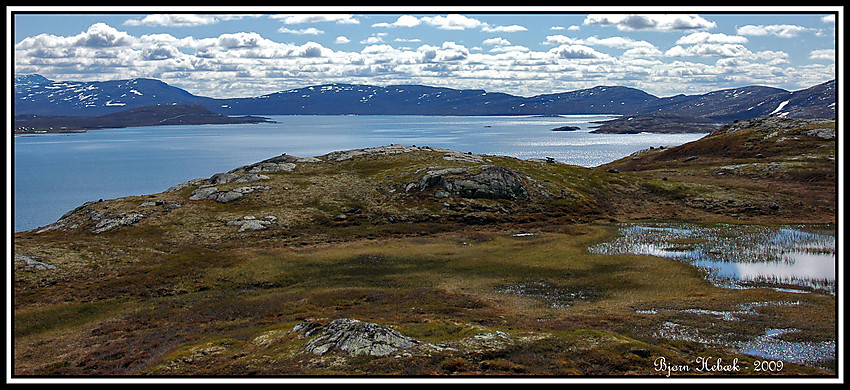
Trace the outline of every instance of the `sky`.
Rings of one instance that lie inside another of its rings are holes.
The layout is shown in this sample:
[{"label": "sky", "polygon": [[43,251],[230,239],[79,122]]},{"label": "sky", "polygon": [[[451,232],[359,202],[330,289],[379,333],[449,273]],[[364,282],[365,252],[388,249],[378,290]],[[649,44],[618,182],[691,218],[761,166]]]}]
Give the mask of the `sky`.
[{"label": "sky", "polygon": [[140,8],[73,8],[7,7],[8,49],[15,74],[39,74],[56,81],[98,81],[153,77],[197,95],[217,98],[250,97],[301,87],[335,83],[379,85],[417,84],[462,89],[476,89],[526,96],[569,91],[603,85],[634,87],[660,97],[755,85],[799,90],[836,78],[836,35],[843,30],[843,7],[714,9],[601,8],[591,10],[537,7],[479,8],[265,8],[155,8],[156,14]]}]

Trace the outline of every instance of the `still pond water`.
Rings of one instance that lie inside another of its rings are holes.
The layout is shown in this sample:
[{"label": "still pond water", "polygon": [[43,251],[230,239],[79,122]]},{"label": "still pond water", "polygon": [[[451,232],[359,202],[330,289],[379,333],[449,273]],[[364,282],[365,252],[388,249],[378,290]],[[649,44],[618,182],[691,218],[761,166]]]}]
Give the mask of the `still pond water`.
[{"label": "still pond water", "polygon": [[[226,171],[285,153],[302,157],[316,156],[339,150],[400,144],[438,147],[482,154],[507,155],[525,159],[551,157],[566,163],[589,167],[609,162],[650,146],[674,146],[701,138],[704,134],[664,135],[660,134],[617,135],[590,134],[592,122],[613,117],[576,115],[556,117],[525,116],[477,117],[387,116],[270,116],[276,123],[232,125],[165,126],[98,130],[85,133],[40,135],[13,137],[14,231],[29,230],[55,222],[63,214],[87,201],[156,193],[188,180]],[[581,130],[568,132],[550,130],[564,125],[579,126]]]}]

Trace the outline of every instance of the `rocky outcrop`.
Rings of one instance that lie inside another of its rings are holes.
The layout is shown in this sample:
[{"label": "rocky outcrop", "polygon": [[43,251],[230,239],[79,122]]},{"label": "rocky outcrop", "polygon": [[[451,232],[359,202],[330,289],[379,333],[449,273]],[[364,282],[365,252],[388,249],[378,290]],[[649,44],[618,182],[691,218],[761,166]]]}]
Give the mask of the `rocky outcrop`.
[{"label": "rocky outcrop", "polygon": [[470,168],[450,168],[428,171],[417,183],[410,183],[405,186],[405,191],[409,192],[415,189],[423,191],[436,186],[435,196],[442,198],[452,194],[466,198],[505,199],[513,200],[529,198],[529,194],[520,174],[509,168],[491,165],[483,165],[479,167],[482,172],[472,175]]},{"label": "rocky outcrop", "polygon": [[23,261],[26,268],[31,268],[37,270],[52,270],[56,269],[56,266],[46,263],[37,260],[33,257],[21,254],[15,253],[14,258],[15,261]]},{"label": "rocky outcrop", "polygon": [[94,227],[93,232],[97,234],[122,226],[128,226],[133,225],[145,217],[142,213],[132,212],[130,213],[125,213],[113,218],[105,218],[98,221]]},{"label": "rocky outcrop", "polygon": [[342,161],[361,156],[382,156],[421,151],[443,153],[443,159],[450,161],[459,161],[479,163],[484,161],[483,156],[470,153],[465,153],[448,149],[423,146],[393,144],[386,146],[332,152],[324,156],[325,160],[330,161]]},{"label": "rocky outcrop", "polygon": [[310,322],[302,323],[293,328],[293,332],[299,333],[301,337],[313,337],[304,346],[306,351],[320,356],[335,350],[354,355],[387,356],[401,350],[409,349],[421,343],[388,327],[347,318],[340,318],[323,325],[317,322]]},{"label": "rocky outcrop", "polygon": [[263,230],[268,229],[268,227],[276,222],[276,217],[272,216],[267,216],[262,219],[258,219],[253,216],[246,216],[238,220],[226,222],[226,226],[240,226],[238,232],[252,231]]},{"label": "rocky outcrop", "polygon": [[249,165],[237,168],[229,172],[230,175],[239,172],[243,172],[253,174],[258,174],[261,172],[292,172],[296,167],[296,162],[307,162],[311,160],[289,155],[284,154]]},{"label": "rocky outcrop", "polygon": [[230,190],[220,190],[214,186],[202,186],[191,193],[189,200],[202,200],[206,199],[213,200],[220,203],[227,203],[239,199],[244,195],[256,191],[266,190],[270,188],[269,186],[252,186],[240,187]]}]

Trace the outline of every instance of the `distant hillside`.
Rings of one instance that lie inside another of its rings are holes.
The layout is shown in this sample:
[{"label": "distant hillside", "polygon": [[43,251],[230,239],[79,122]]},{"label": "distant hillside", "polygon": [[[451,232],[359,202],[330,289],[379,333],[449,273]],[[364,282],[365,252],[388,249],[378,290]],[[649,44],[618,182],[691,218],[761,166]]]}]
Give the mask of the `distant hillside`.
[{"label": "distant hillside", "polygon": [[709,133],[715,130],[723,124],[717,121],[705,118],[661,113],[650,113],[650,114],[622,116],[613,120],[597,122],[598,126],[592,133],[634,134],[645,132],[662,133]]},{"label": "distant hillside", "polygon": [[94,117],[78,116],[22,115],[15,116],[15,133],[44,132],[57,132],[87,130],[91,129],[167,125],[227,124],[240,123],[255,123],[269,121],[265,118],[248,116],[244,117],[231,117],[213,112],[199,105],[170,105],[166,106],[148,106],[135,108],[112,114]]},{"label": "distant hillside", "polygon": [[141,79],[89,82],[52,81],[38,75],[17,75],[15,79],[15,114],[75,116],[100,116],[132,108],[152,105],[195,104],[224,115],[533,115],[606,114],[624,115],[665,114],[706,119],[717,122],[728,122],[770,115],[794,118],[835,118],[835,80],[794,92],[772,87],[754,86],[721,90],[699,95],[682,95],[660,98],[636,89],[620,86],[599,86],[587,89],[526,97],[483,91],[412,85],[377,86],[356,84],[327,84],[294,89],[253,97],[217,99],[195,95],[157,80]]}]

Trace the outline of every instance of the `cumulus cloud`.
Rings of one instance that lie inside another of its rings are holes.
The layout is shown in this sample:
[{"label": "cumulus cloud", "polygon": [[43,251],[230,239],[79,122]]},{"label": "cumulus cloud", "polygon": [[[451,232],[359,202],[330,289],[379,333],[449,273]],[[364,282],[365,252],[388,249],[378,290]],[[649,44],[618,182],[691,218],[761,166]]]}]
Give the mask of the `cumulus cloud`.
[{"label": "cumulus cloud", "polygon": [[784,38],[793,38],[806,31],[815,31],[813,29],[800,26],[783,24],[784,25],[747,25],[737,28],[737,32],[739,35],[762,36],[771,35]]},{"label": "cumulus cloud", "polygon": [[304,29],[291,29],[284,27],[280,27],[277,31],[281,33],[300,35],[320,35],[324,33],[324,31],[317,29],[312,27]]},{"label": "cumulus cloud", "polygon": [[672,14],[591,14],[586,17],[584,24],[589,25],[614,26],[621,30],[627,31],[638,30],[671,31],[701,29],[708,29],[716,27],[716,23],[706,20],[698,15]]},{"label": "cumulus cloud", "polygon": [[142,58],[149,60],[163,60],[167,59],[176,58],[183,54],[175,47],[168,44],[162,43],[157,43],[150,47],[146,48],[142,50]]},{"label": "cumulus cloud", "polygon": [[275,15],[269,16],[273,19],[278,19],[285,24],[298,24],[324,22],[334,22],[340,24],[360,24],[359,20],[352,15],[348,14],[297,14],[293,15]]},{"label": "cumulus cloud", "polygon": [[[632,38],[626,33],[607,37],[591,36],[549,35],[541,43],[543,49],[518,45],[507,25],[501,34],[486,34],[475,41],[444,42],[412,37],[394,37],[391,30],[361,32],[350,30],[363,45],[354,45],[349,36],[326,37],[333,47],[347,49],[335,51],[315,41],[300,44],[287,43],[283,34],[265,36],[256,32],[227,33],[199,38],[158,33],[135,36],[103,23],[95,23],[79,34],[63,36],[43,34],[21,39],[14,47],[15,71],[19,73],[39,73],[56,80],[123,79],[134,77],[153,77],[203,96],[223,97],[252,96],[319,83],[341,82],[385,85],[414,83],[462,88],[479,88],[529,95],[550,92],[558,88],[588,88],[599,84],[624,83],[657,94],[667,89],[674,93],[687,93],[689,88],[708,88],[724,79],[734,78],[739,85],[749,83],[817,83],[834,75],[835,50],[812,50],[809,57],[818,63],[787,66],[789,55],[781,51],[750,51],[745,36],[686,30],[674,43],[660,51],[652,42]],[[460,30],[496,31],[495,27],[472,17],[446,15],[438,17],[400,16],[390,23],[372,26],[386,28],[421,27]],[[293,33],[313,31],[297,24],[310,22],[349,23],[357,18],[345,15],[329,18],[324,15],[275,15],[284,26],[279,32]],[[657,23],[631,21],[629,26],[652,25],[659,31],[675,31],[672,22],[661,23],[663,15],[650,15]],[[413,47],[398,47],[395,42],[427,42]]]},{"label": "cumulus cloud", "polygon": [[817,49],[819,50],[814,50],[810,52],[809,58],[819,60],[830,60],[834,61],[835,57],[835,49]]},{"label": "cumulus cloud", "polygon": [[746,56],[751,53],[747,48],[742,45],[734,44],[719,44],[703,43],[685,47],[678,45],[673,47],[665,52],[665,56],[674,57],[731,57]]},{"label": "cumulus cloud", "polygon": [[429,25],[440,29],[449,30],[462,30],[481,27],[484,23],[476,19],[457,14],[450,14],[445,16],[424,17],[420,20]]},{"label": "cumulus cloud", "polygon": [[152,26],[186,27],[191,26],[208,25],[230,20],[238,20],[247,17],[256,17],[260,15],[250,15],[238,14],[234,15],[190,14],[154,14],[148,15],[141,19],[131,19],[124,22],[124,25],[137,26],[145,25]]},{"label": "cumulus cloud", "polygon": [[550,50],[549,53],[553,54],[559,58],[566,59],[610,59],[611,57],[604,53],[599,52],[587,46],[581,45],[570,45],[568,44],[559,46]]},{"label": "cumulus cloud", "polygon": [[676,44],[689,44],[710,43],[733,44],[742,44],[749,41],[746,37],[730,35],[719,33],[712,34],[707,32],[702,31],[700,32],[695,32],[685,36],[677,40]]},{"label": "cumulus cloud", "polygon": [[371,25],[374,27],[412,27],[420,25],[421,21],[417,18],[413,16],[409,15],[401,15],[395,22],[391,23],[378,23]]},{"label": "cumulus cloud", "polygon": [[648,52],[653,50],[657,50],[654,45],[646,41],[636,40],[630,38],[617,36],[605,38],[600,38],[593,36],[583,39],[573,38],[562,35],[553,35],[547,36],[543,44],[548,45],[562,45],[566,44],[571,45],[576,44],[580,45],[601,46],[623,49],[636,49],[641,48]]},{"label": "cumulus cloud", "polygon": [[505,39],[500,37],[495,37],[497,38],[491,38],[486,40],[482,42],[482,44],[490,46],[504,46],[511,45],[511,42]]},{"label": "cumulus cloud", "polygon": [[513,32],[528,31],[524,26],[517,25],[501,26],[494,26],[486,25],[482,27],[482,31],[489,32]]},{"label": "cumulus cloud", "polygon": [[401,15],[395,22],[389,23],[384,22],[372,24],[373,27],[391,28],[396,27],[415,27],[423,24],[440,29],[447,30],[456,30],[479,29],[485,32],[514,32],[527,31],[526,27],[519,25],[498,26],[483,22],[477,19],[458,14],[449,14],[444,16],[439,15],[431,17],[427,16],[419,18],[409,15]]}]

